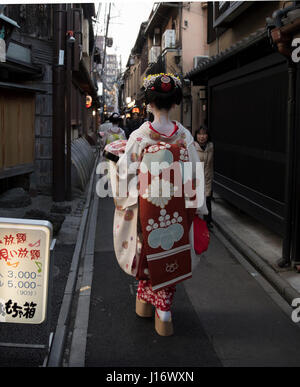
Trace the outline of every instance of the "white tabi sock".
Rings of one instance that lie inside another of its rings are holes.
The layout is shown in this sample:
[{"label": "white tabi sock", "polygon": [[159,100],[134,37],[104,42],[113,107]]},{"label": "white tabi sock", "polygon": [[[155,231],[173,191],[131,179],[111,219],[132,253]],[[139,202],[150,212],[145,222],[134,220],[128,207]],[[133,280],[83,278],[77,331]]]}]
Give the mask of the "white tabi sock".
[{"label": "white tabi sock", "polygon": [[169,311],[164,311],[157,309],[156,310],[157,312],[160,320],[166,322],[171,320],[171,312]]}]

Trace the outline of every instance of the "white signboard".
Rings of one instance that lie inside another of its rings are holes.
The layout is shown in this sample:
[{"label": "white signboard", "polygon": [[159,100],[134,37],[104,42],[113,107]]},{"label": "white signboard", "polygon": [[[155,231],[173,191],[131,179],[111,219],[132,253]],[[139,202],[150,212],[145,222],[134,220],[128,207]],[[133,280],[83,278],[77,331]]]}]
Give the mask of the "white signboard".
[{"label": "white signboard", "polygon": [[10,323],[41,324],[46,318],[48,291],[50,256],[50,245],[52,237],[52,227],[51,223],[47,221],[6,218],[0,218],[0,322]]}]

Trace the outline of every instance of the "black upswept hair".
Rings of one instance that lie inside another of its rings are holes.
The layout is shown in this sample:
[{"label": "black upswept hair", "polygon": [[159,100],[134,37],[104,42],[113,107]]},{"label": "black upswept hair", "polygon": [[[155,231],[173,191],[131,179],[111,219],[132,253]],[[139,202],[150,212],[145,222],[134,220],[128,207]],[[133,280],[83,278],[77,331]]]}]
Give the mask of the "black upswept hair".
[{"label": "black upswept hair", "polygon": [[175,104],[179,105],[182,100],[182,91],[180,86],[175,84],[174,80],[170,76],[170,81],[166,84],[170,84],[169,90],[165,91],[162,87],[164,83],[161,80],[164,75],[160,75],[162,76],[157,77],[153,85],[144,91],[145,104],[154,103],[159,110],[163,109],[170,110],[173,105]]},{"label": "black upswept hair", "polygon": [[109,121],[114,124],[119,124],[121,119],[120,115],[118,113],[114,112],[109,118]]}]

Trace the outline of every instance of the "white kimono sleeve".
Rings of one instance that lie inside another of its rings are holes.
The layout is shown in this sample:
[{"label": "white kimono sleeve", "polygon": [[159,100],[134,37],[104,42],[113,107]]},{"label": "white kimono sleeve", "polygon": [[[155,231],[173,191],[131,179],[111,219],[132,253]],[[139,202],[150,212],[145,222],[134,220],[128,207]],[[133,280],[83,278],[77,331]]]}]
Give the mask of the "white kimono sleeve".
[{"label": "white kimono sleeve", "polygon": [[138,171],[140,155],[142,148],[139,143],[132,134],[126,146],[125,152],[120,158],[117,164],[115,164],[111,170],[111,181],[112,191],[116,207],[115,209],[113,230],[114,242],[114,248],[116,257],[120,266],[127,274],[135,276],[137,271],[137,264],[133,266],[134,258],[138,256],[138,237],[137,233],[138,213]]},{"label": "white kimono sleeve", "polygon": [[[192,172],[192,176],[193,180],[196,179],[196,200],[190,202],[190,207],[196,207],[196,214],[203,219],[203,215],[209,214],[206,205],[205,188],[204,167],[204,163],[200,161],[199,156],[193,140],[191,135],[191,139],[187,146],[188,152],[189,161],[193,164]],[[189,233],[189,239],[191,247],[191,255],[192,271],[194,271],[198,265],[200,261],[200,255],[197,254],[194,248],[194,223],[192,223]],[[186,200],[186,204],[190,201]]]},{"label": "white kimono sleeve", "polygon": [[127,208],[134,205],[138,203],[138,169],[140,164],[139,159],[141,150],[141,146],[139,142],[135,140],[134,136],[131,136],[127,143],[124,154],[120,158],[113,171],[111,177],[112,193],[118,208],[123,209]]},{"label": "white kimono sleeve", "polygon": [[196,213],[201,216],[208,214],[207,205],[206,207],[205,187],[204,164],[203,162],[200,162],[199,156],[194,144],[193,138],[189,143],[187,148],[188,150],[188,154],[189,160],[192,164],[192,178],[196,183],[196,200],[186,200],[186,206],[189,207],[197,208]]}]

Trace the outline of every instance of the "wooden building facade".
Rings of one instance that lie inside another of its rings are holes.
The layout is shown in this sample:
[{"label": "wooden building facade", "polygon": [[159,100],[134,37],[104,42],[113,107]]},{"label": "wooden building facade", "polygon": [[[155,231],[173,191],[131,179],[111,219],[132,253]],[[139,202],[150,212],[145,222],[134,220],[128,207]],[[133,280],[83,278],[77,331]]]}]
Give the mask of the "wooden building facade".
[{"label": "wooden building facade", "polygon": [[[296,141],[300,128],[299,111],[300,107],[299,91],[300,65],[292,62],[290,56],[282,55],[275,42],[270,39],[271,31],[277,27],[275,23],[276,15],[286,16],[288,11],[283,15],[281,2],[245,2],[233,3],[222,10],[221,3],[209,3],[208,40],[210,44],[211,58],[186,75],[195,85],[206,86],[208,113],[207,122],[215,147],[214,191],[233,205],[257,219],[263,224],[283,237],[282,265],[300,261],[299,248],[299,213],[296,221],[296,214],[299,207],[299,179],[295,167],[299,162],[299,145]],[[292,38],[296,32],[296,27],[286,42],[290,46]]]},{"label": "wooden building facade", "polygon": [[[66,166],[68,155],[66,149],[70,149],[70,142],[80,137],[85,137],[92,145],[96,139],[96,124],[97,116],[92,114],[99,106],[96,83],[92,75],[92,62],[91,57],[94,41],[92,18],[95,14],[94,3],[72,5],[34,4],[7,5],[2,11],[6,17],[18,24],[19,28],[15,28],[7,46],[6,61],[0,63],[0,193],[15,186],[22,186],[33,191],[56,196],[56,200],[66,200],[65,190],[68,185],[64,173],[60,179],[55,174],[55,170],[64,170],[71,168]],[[73,31],[75,42],[67,46],[67,27]],[[85,105],[87,94],[93,96],[93,107],[88,110]],[[55,185],[64,186],[62,193],[56,194]],[[63,23],[58,27],[56,20],[58,12]],[[61,42],[61,52],[56,52],[58,38]],[[63,75],[59,78],[55,77],[58,67]],[[67,47],[71,47],[70,55],[67,59]],[[60,137],[54,136],[57,131],[63,132]],[[59,95],[57,87],[58,81],[60,84]],[[67,121],[71,123],[67,132]],[[56,150],[60,148],[60,157]],[[59,123],[60,129],[55,126]],[[57,33],[59,27],[60,37]]]}]

